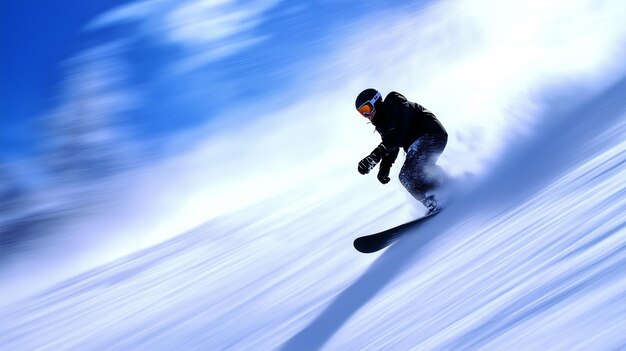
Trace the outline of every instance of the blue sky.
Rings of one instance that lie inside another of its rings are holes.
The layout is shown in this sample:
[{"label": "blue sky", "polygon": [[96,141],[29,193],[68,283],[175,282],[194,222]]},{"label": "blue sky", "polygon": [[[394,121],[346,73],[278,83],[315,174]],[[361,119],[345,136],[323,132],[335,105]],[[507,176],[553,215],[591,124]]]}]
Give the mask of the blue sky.
[{"label": "blue sky", "polygon": [[[137,103],[121,112],[115,111],[119,118],[115,123],[122,123],[136,141],[145,142],[162,138],[182,130],[193,128],[234,107],[261,102],[278,104],[302,90],[289,90],[294,85],[307,86],[307,68],[330,50],[336,37],[351,23],[377,10],[389,7],[391,2],[363,4],[358,1],[316,1],[303,4],[277,1],[225,3],[228,10],[244,17],[236,30],[242,31],[215,41],[202,37],[170,38],[163,28],[171,18],[166,18],[179,9],[181,2],[158,1],[151,9],[139,11],[141,15],[128,15],[133,11],[124,11],[124,5],[144,3],[114,0],[86,1],[3,0],[0,23],[2,61],[0,65],[1,85],[0,101],[3,126],[0,136],[4,155],[10,158],[33,156],[46,142],[38,132],[37,121],[68,102],[62,91],[74,67],[97,59],[83,53],[112,43],[118,46],[118,53],[105,52],[98,59],[108,64],[114,58],[124,77],[106,90],[121,90],[132,94]],[[203,60],[203,55],[216,56],[207,48],[212,45],[222,48],[233,44],[235,52]],[[220,30],[219,26],[194,28],[190,23],[188,31],[207,32]],[[268,7],[254,12],[254,6]],[[215,9],[202,7],[208,13]],[[198,18],[201,25],[206,18]],[[82,55],[86,57],[75,62]]]},{"label": "blue sky", "polygon": [[1,55],[0,68],[0,103],[3,122],[0,131],[3,153],[18,154],[31,151],[32,141],[29,130],[29,123],[51,106],[55,87],[60,77],[58,66],[60,61],[69,57],[84,44],[81,40],[81,28],[99,13],[122,3],[120,0],[86,1],[2,0],[0,4],[0,51]]}]

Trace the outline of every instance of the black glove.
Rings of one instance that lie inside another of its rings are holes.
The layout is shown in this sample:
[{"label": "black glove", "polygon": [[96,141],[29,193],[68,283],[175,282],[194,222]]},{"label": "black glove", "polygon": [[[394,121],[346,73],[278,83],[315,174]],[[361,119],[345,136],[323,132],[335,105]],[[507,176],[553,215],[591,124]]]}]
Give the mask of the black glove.
[{"label": "black glove", "polygon": [[375,167],[378,162],[370,155],[361,160],[358,165],[358,169],[359,173],[364,175],[368,173]]},{"label": "black glove", "polygon": [[386,165],[385,162],[382,162],[377,177],[379,181],[383,184],[387,184],[390,180],[389,176],[390,170],[390,166]]},{"label": "black glove", "polygon": [[387,153],[386,147],[381,143],[377,148],[373,150],[370,154],[359,162],[358,169],[359,173],[364,174],[362,175],[369,173],[381,160]]}]

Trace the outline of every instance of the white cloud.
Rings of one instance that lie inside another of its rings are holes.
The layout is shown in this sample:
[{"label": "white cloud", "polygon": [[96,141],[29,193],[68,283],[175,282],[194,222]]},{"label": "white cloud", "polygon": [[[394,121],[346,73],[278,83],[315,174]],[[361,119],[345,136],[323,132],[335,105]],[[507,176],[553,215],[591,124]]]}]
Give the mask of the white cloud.
[{"label": "white cloud", "polygon": [[140,23],[140,33],[149,35],[168,44],[178,45],[184,49],[186,57],[179,63],[175,64],[178,71],[194,69],[217,60],[230,56],[255,45],[265,40],[266,34],[258,33],[258,28],[267,21],[267,12],[276,7],[282,0],[260,0],[248,2],[240,2],[232,0],[150,0],[137,2],[119,7],[100,16],[90,23],[85,29],[91,30],[122,23],[136,21]]},{"label": "white cloud", "polygon": [[259,36],[246,39],[242,39],[235,41],[209,49],[200,52],[182,59],[177,62],[174,67],[174,72],[179,74],[189,72],[206,64],[235,54],[247,48],[258,44],[268,38]]},{"label": "white cloud", "polygon": [[85,29],[88,30],[93,30],[126,22],[139,21],[153,15],[159,9],[161,5],[167,3],[167,0],[144,0],[120,6],[99,16],[87,25]]},{"label": "white cloud", "polygon": [[167,16],[167,27],[168,37],[172,42],[193,45],[213,42],[237,35],[256,27],[260,21],[258,18],[259,12],[253,9],[240,9],[231,6],[226,2],[216,3],[209,1],[195,1],[179,7]]}]

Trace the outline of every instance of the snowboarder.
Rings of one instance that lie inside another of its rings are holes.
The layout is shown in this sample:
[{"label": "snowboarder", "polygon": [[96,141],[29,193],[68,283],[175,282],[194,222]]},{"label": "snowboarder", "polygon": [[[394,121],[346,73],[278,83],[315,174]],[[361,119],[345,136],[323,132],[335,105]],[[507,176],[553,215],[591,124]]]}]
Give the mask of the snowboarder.
[{"label": "snowboarder", "polygon": [[363,91],[356,97],[355,106],[358,112],[375,126],[376,130],[382,137],[382,141],[369,155],[359,162],[358,171],[362,174],[367,174],[380,162],[380,167],[377,178],[383,184],[387,184],[390,180],[389,175],[391,167],[398,155],[399,149],[403,148],[406,154],[406,158],[399,175],[399,180],[412,196],[423,204],[427,209],[429,214],[441,210],[432,192],[443,184],[447,177],[444,171],[436,163],[447,143],[448,136],[445,130],[434,114],[418,104],[407,100],[403,95],[392,91],[383,99],[379,91],[370,88]]}]

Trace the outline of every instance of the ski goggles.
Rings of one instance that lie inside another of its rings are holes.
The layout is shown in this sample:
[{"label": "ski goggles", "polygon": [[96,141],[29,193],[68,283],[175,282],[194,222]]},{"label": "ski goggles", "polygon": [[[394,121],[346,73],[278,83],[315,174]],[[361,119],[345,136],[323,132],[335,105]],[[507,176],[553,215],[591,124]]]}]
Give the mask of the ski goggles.
[{"label": "ski goggles", "polygon": [[381,96],[380,92],[377,92],[375,96],[372,99],[365,102],[360,106],[357,109],[360,114],[365,117],[369,119],[370,119],[372,115],[375,111],[375,107],[374,106],[377,100],[381,98]]}]

